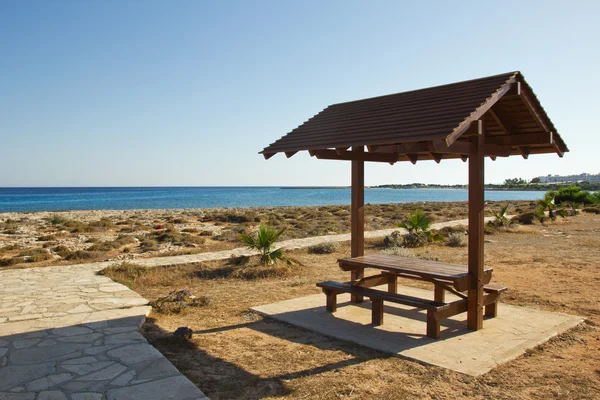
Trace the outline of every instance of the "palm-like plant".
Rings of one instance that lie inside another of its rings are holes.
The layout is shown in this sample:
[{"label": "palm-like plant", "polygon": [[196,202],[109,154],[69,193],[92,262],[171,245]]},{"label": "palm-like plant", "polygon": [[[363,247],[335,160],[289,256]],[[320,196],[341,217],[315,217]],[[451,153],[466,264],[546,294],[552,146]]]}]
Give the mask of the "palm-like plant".
[{"label": "palm-like plant", "polygon": [[421,210],[416,210],[407,220],[402,223],[398,224],[397,226],[408,230],[409,233],[421,234],[425,234],[429,232],[431,228],[431,219]]},{"label": "palm-like plant", "polygon": [[281,248],[276,249],[272,248],[286,228],[278,231],[269,227],[263,223],[261,223],[257,232],[256,235],[243,234],[239,236],[240,241],[246,244],[250,249],[257,250],[260,254],[262,263],[266,266],[275,264],[279,260],[284,260],[285,258]]},{"label": "palm-like plant", "polygon": [[538,211],[537,213],[540,218],[548,211],[548,215],[550,219],[554,221],[556,219],[556,215],[555,211],[556,209],[555,198],[556,194],[554,191],[550,191],[545,194],[544,199],[538,200],[537,205],[538,203]]},{"label": "palm-like plant", "polygon": [[492,211],[495,218],[494,225],[499,226],[508,226],[509,222],[509,221],[506,215],[509,205],[508,203],[507,205],[501,208],[500,212]]}]

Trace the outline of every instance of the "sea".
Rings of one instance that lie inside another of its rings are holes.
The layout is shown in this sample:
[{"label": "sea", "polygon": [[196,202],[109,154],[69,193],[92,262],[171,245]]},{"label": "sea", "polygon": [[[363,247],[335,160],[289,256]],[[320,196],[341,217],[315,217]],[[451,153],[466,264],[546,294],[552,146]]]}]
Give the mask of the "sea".
[{"label": "sea", "polygon": [[[171,209],[200,208],[227,208],[250,207],[338,205],[350,204],[351,193],[349,188],[315,187],[241,187],[120,187],[58,188],[0,188],[0,212],[26,212],[49,211],[87,210]],[[378,204],[416,202],[443,202],[466,201],[468,194],[466,189],[411,189],[365,188],[365,203]],[[535,200],[543,198],[545,192],[537,191],[485,191],[485,199],[492,201]]]}]

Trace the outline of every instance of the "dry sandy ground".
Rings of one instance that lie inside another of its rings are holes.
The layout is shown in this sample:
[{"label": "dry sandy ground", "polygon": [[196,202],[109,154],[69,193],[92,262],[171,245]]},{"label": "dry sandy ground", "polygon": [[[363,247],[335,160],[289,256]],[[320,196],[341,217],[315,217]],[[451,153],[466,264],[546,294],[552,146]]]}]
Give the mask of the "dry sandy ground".
[{"label": "dry sandy ground", "polygon": [[[335,254],[315,255],[300,251],[290,254],[303,263],[283,276],[250,280],[232,278],[230,268],[224,263],[217,263],[156,269],[138,278],[133,285],[140,294],[152,300],[175,289],[188,288],[196,295],[209,296],[209,306],[189,309],[182,314],[168,315],[153,313],[143,328],[144,335],[212,399],[251,399],[266,398],[299,399],[453,399],[461,398],[493,399],[600,399],[600,306],[597,295],[600,282],[600,215],[583,215],[548,224],[523,227],[519,231],[486,236],[491,242],[486,244],[486,264],[494,269],[494,282],[506,285],[511,289],[502,300],[512,304],[585,316],[587,322],[516,359],[476,378],[394,357],[260,317],[246,310],[252,306],[318,293],[315,283],[327,279],[347,279],[347,275],[337,268],[336,259],[349,254],[348,245],[340,246]],[[413,252],[418,256],[438,257],[441,261],[467,263],[466,248],[452,248],[442,245],[434,245]],[[180,326],[188,326],[196,332],[190,341],[176,340],[171,333]],[[367,252],[381,251],[376,243],[371,243]]]},{"label": "dry sandy ground", "polygon": [[[281,240],[296,238],[350,232],[349,206],[324,206],[319,207],[280,207],[245,209],[136,210],[111,211],[88,211],[13,213],[0,213],[0,268],[55,265],[114,260],[129,260],[139,258],[208,252],[240,247],[239,234],[253,231],[261,221],[279,229],[287,228]],[[436,222],[466,218],[467,208],[466,203],[415,203],[366,205],[366,230],[392,228],[417,209],[423,209]],[[536,202],[522,201],[511,203],[510,213],[518,213],[532,210]],[[500,209],[503,203],[489,202],[488,212]]]}]

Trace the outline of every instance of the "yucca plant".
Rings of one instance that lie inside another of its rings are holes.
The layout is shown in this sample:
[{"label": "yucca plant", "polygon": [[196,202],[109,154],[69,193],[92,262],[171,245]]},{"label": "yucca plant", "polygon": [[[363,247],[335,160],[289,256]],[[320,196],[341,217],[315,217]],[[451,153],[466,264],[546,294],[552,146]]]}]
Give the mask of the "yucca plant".
[{"label": "yucca plant", "polygon": [[407,220],[402,223],[398,224],[397,226],[408,230],[409,233],[421,234],[425,234],[430,231],[431,227],[431,219],[421,210],[416,210]]},{"label": "yucca plant", "polygon": [[493,214],[495,218],[494,222],[493,222],[495,226],[503,226],[505,227],[509,225],[509,221],[506,215],[509,207],[509,204],[508,204],[501,208],[500,212],[492,211]]},{"label": "yucca plant", "polygon": [[281,248],[274,249],[274,245],[285,230],[285,228],[278,231],[270,227],[263,223],[261,223],[257,232],[255,235],[243,234],[239,236],[240,241],[247,245],[248,248],[259,251],[262,263],[266,266],[273,265],[278,262],[277,261],[286,259]]},{"label": "yucca plant", "polygon": [[538,200],[537,205],[538,203],[538,209],[536,214],[542,221],[543,215],[544,217],[546,211],[548,211],[548,215],[550,219],[554,221],[556,219],[556,215],[555,211],[556,209],[555,198],[556,194],[554,191],[550,191],[545,194],[544,199]]}]

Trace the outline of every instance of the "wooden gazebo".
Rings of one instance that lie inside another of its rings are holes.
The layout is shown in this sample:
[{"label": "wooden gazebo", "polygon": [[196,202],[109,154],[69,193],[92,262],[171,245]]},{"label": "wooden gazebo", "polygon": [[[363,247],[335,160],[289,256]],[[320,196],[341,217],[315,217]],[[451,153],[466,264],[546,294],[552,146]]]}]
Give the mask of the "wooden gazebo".
[{"label": "wooden gazebo", "polygon": [[[557,153],[561,158],[568,149],[520,71],[396,94],[331,105],[289,133],[265,148],[261,153],[268,159],[281,151],[289,158],[299,151],[305,150],[318,159],[341,160],[351,161],[351,257],[364,256],[364,162],[383,162],[393,164],[399,161],[409,161],[413,164],[423,160],[433,160],[439,163],[442,159],[459,158],[469,163],[468,217],[469,221],[468,259],[467,327],[478,331],[483,325],[484,291],[484,157],[496,158],[517,155],[528,158],[530,154]],[[362,279],[362,270],[353,271],[352,280]]]}]

